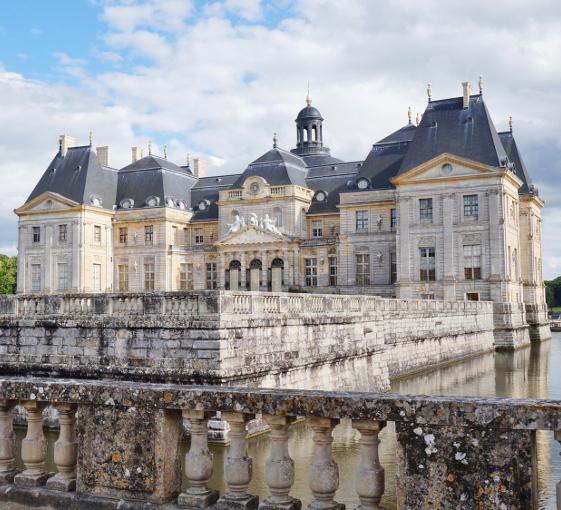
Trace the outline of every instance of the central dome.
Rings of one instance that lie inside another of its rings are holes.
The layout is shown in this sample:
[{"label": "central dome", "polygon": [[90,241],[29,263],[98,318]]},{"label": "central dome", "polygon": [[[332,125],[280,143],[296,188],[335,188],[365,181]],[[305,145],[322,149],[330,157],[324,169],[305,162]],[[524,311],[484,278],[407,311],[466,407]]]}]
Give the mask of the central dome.
[{"label": "central dome", "polygon": [[310,105],[309,105],[305,107],[298,113],[298,115],[296,121],[308,119],[316,119],[323,120],[323,118],[320,113],[318,109]]}]

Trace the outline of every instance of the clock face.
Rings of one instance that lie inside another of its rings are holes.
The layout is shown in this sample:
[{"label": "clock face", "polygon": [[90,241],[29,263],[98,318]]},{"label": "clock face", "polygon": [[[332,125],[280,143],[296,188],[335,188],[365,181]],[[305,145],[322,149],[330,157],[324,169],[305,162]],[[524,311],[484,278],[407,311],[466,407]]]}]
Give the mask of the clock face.
[{"label": "clock face", "polygon": [[260,186],[258,182],[252,182],[250,185],[250,189],[251,193],[256,194],[259,192],[260,188]]},{"label": "clock face", "polygon": [[442,165],[441,170],[441,174],[446,176],[451,174],[453,172],[453,168],[451,164],[450,163],[446,163]]},{"label": "clock face", "polygon": [[358,188],[362,190],[366,189],[368,186],[368,181],[365,179],[360,179],[357,183]]}]

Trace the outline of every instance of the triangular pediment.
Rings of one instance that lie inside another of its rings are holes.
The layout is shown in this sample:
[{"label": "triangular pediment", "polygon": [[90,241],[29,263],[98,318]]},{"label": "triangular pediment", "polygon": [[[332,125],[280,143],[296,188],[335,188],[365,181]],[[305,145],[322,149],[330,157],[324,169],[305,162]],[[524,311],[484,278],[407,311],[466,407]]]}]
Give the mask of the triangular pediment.
[{"label": "triangular pediment", "polygon": [[455,180],[489,176],[496,174],[497,169],[489,166],[450,154],[444,153],[436,157],[393,178],[391,182],[395,185],[413,184],[419,182]]},{"label": "triangular pediment", "polygon": [[219,246],[223,246],[245,244],[256,244],[277,243],[286,240],[284,236],[256,226],[248,225],[235,232],[227,234],[226,236],[215,244]]},{"label": "triangular pediment", "polygon": [[70,209],[80,205],[76,202],[56,193],[47,191],[15,210],[15,214],[32,213],[41,213],[51,211],[58,211]]}]

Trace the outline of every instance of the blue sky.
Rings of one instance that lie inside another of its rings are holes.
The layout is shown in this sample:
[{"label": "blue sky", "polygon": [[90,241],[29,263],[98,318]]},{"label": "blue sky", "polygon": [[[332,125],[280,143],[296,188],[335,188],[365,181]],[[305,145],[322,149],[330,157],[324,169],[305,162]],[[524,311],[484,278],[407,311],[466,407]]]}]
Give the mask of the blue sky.
[{"label": "blue sky", "polygon": [[407,107],[422,113],[426,105],[426,82],[431,82],[435,99],[460,95],[462,81],[469,80],[474,86],[480,73],[485,77],[485,99],[498,129],[506,129],[508,114],[514,117],[515,135],[534,180],[547,204],[544,213],[545,276],[561,275],[561,138],[561,3],[556,0],[494,0],[450,1],[366,0],[278,0],[274,2],[255,0],[51,0],[25,0],[3,3],[0,13],[0,144],[5,184],[0,209],[0,252],[15,253],[17,222],[12,210],[22,204],[57,149],[58,134],[67,133],[86,144],[89,131],[94,132],[94,144],[110,146],[113,167],[129,163],[131,146],[153,144],[157,153],[167,143],[169,157],[182,164],[188,154],[209,158],[214,173],[238,172],[270,146],[273,132],[278,132],[280,145],[289,149],[294,143],[294,118],[303,103],[309,81],[314,102],[325,116],[324,135],[335,156],[351,160],[363,159],[372,143],[405,124]]}]

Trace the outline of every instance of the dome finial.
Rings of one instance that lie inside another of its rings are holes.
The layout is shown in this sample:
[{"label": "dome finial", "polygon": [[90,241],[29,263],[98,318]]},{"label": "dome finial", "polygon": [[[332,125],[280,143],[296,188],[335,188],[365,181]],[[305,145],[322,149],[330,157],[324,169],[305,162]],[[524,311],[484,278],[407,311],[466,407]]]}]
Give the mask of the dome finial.
[{"label": "dome finial", "polygon": [[428,83],[427,86],[427,90],[428,102],[430,103],[432,99],[432,88],[430,83]]},{"label": "dome finial", "polygon": [[408,116],[408,124],[411,125],[412,123],[412,113],[411,108],[409,105],[407,114]]},{"label": "dome finial", "polygon": [[484,81],[483,83],[483,78],[480,74],[478,82],[479,93],[482,94],[483,94],[483,87]]},{"label": "dome finial", "polygon": [[276,131],[273,135],[273,148],[277,148],[277,143],[278,141],[277,134]]},{"label": "dome finial", "polygon": [[91,131],[89,131],[89,145],[92,146],[93,142],[93,132]]},{"label": "dome finial", "polygon": [[512,116],[509,116],[508,120],[510,132],[512,133],[513,129],[513,121]]},{"label": "dome finial", "polygon": [[307,106],[310,106],[312,102],[312,99],[310,93],[309,83],[308,81],[307,91],[306,102]]},{"label": "dome finial", "polygon": [[416,125],[418,126],[420,124],[421,120],[421,116],[418,112],[416,115]]}]

